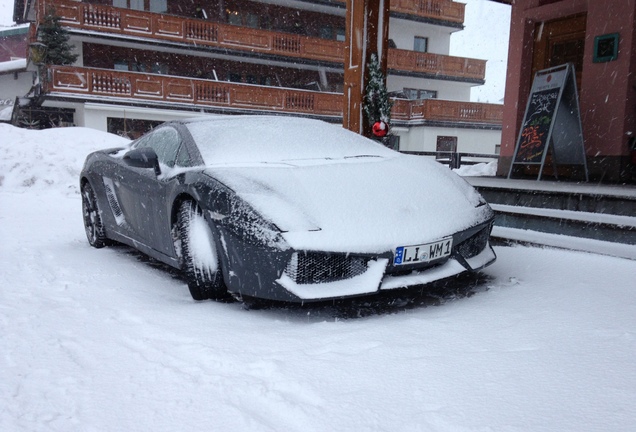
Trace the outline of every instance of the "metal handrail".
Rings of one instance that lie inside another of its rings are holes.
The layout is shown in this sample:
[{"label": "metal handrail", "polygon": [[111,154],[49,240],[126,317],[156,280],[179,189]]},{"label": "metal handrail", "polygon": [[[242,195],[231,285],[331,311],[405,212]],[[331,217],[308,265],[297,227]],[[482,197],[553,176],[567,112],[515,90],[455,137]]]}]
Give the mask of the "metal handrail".
[{"label": "metal handrail", "polygon": [[[448,164],[451,169],[457,169],[461,167],[463,157],[470,157],[494,159],[499,159],[499,154],[474,153],[445,151],[401,151],[401,153],[414,155],[427,156],[435,156],[437,161],[443,164]],[[473,161],[464,161],[464,165],[471,165],[482,162]],[[445,156],[447,157],[440,157]]]}]

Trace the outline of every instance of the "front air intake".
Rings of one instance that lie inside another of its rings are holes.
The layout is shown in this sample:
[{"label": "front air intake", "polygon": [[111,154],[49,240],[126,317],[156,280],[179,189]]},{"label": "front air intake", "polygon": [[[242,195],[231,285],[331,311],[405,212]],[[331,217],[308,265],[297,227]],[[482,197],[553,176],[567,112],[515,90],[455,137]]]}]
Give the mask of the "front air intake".
[{"label": "front air intake", "polygon": [[491,228],[492,227],[488,226],[477,233],[468,239],[457,245],[456,250],[464,259],[468,259],[473,257],[477,255],[482,252],[487,245],[490,234]]},{"label": "front air intake", "polygon": [[299,284],[316,284],[336,281],[355,277],[364,273],[367,269],[368,258],[353,256],[345,254],[331,254],[312,252],[295,252],[287,266],[285,272],[292,280]]}]

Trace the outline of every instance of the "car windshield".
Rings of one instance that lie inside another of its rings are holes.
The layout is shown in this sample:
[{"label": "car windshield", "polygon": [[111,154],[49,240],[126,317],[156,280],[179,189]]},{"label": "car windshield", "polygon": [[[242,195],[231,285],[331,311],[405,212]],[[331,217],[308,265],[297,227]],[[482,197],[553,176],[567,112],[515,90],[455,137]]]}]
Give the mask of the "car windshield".
[{"label": "car windshield", "polygon": [[256,116],[252,117],[224,117],[208,120],[190,122],[186,124],[198,147],[206,165],[244,163],[272,163],[301,160],[322,159],[340,159],[364,156],[371,157],[389,157],[396,154],[381,145],[345,129],[340,125],[334,125],[315,120],[289,117]]}]

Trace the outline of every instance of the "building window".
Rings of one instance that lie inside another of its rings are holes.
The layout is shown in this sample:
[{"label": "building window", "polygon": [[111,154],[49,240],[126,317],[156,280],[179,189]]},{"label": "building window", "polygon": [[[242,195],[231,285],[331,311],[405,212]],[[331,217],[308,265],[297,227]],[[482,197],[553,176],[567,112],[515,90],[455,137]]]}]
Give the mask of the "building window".
[{"label": "building window", "polygon": [[437,136],[437,141],[436,150],[438,153],[436,157],[438,159],[450,159],[450,153],[455,153],[457,150],[457,140],[458,140],[456,136]]},{"label": "building window", "polygon": [[333,30],[332,29],[330,26],[324,26],[320,28],[319,33],[319,37],[325,39],[331,39]]},{"label": "building window", "polygon": [[419,52],[428,52],[428,38],[426,37],[415,36],[414,39],[414,51]]},{"label": "building window", "polygon": [[429,99],[433,99],[437,98],[437,91],[422,89],[404,88],[403,91],[406,97],[411,100]]},{"label": "building window", "polygon": [[135,10],[144,10],[144,0],[129,0],[129,8]]},{"label": "building window", "polygon": [[229,81],[232,82],[242,82],[242,74],[240,73],[230,72],[228,78]]},{"label": "building window", "polygon": [[341,41],[345,41],[345,29],[340,27],[334,27],[330,25],[325,25],[319,28],[319,37],[323,39],[327,39]]},{"label": "building window", "polygon": [[129,71],[130,70],[136,72],[149,72],[149,69],[147,64],[142,62],[137,61],[135,57],[135,61],[131,63]]},{"label": "building window", "polygon": [[112,5],[116,7],[142,11],[147,10],[151,12],[159,13],[163,13],[167,12],[167,0],[152,0],[148,2],[145,0],[113,0]]},{"label": "building window", "polygon": [[150,12],[159,13],[163,13],[167,12],[167,0],[151,0],[149,4],[149,8]]},{"label": "building window", "polygon": [[155,62],[151,67],[151,72],[155,74],[160,74],[167,75],[169,71],[168,72],[168,67],[166,64],[158,63],[160,62]]},{"label": "building window", "polygon": [[336,40],[339,41],[344,42],[345,40],[345,28],[337,28],[336,31]]},{"label": "building window", "polygon": [[248,27],[255,28],[259,28],[259,17],[257,14],[251,13],[247,13],[246,16],[246,26]]},{"label": "building window", "polygon": [[241,14],[237,11],[226,10],[227,22],[232,25],[242,25],[242,21]]},{"label": "building window", "polygon": [[128,61],[116,61],[114,64],[114,68],[115,70],[124,71],[128,71],[129,69],[129,65]]},{"label": "building window", "polygon": [[144,120],[125,118],[119,118],[107,117],[107,132],[131,139],[136,139],[163,122],[159,121]]},{"label": "building window", "polygon": [[393,150],[398,151],[399,151],[400,143],[400,138],[398,135],[394,135],[392,134],[385,138],[385,143],[384,141],[385,146]]}]

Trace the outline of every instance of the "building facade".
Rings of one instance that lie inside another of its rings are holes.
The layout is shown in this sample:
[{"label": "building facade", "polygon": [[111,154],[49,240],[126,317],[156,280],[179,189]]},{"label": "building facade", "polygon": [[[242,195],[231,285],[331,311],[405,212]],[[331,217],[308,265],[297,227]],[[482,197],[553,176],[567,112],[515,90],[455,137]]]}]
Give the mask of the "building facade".
[{"label": "building facade", "polygon": [[[132,137],[158,122],[200,113],[271,113],[309,116],[341,123],[343,107],[343,70],[346,4],[344,0],[203,0],[199,1],[143,0],[16,0],[14,17],[17,22],[41,23],[47,13],[54,11],[70,34],[78,59],[72,66],[41,65],[37,101],[41,106],[72,110],[75,124],[127,135]],[[434,151],[454,140],[458,151],[494,153],[500,142],[502,105],[470,103],[470,88],[484,83],[485,60],[449,56],[451,33],[463,30],[464,4],[448,0],[391,0],[387,87],[395,99],[392,114],[392,126],[401,150]]]},{"label": "building facade", "polygon": [[[579,96],[585,151],[591,180],[609,182],[636,182],[636,0],[498,0],[512,5],[508,72],[504,105],[511,108],[504,111],[501,154],[497,175],[504,176],[508,174],[535,71],[566,63],[574,63]],[[567,166],[560,174],[568,176]]]},{"label": "building facade", "polygon": [[[10,28],[0,28],[0,121],[10,122],[16,97],[26,94],[34,83],[35,73],[27,70],[27,42],[29,26],[22,25]],[[21,93],[16,93],[17,88]]]}]

